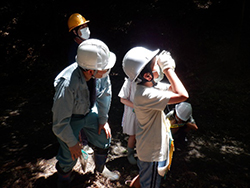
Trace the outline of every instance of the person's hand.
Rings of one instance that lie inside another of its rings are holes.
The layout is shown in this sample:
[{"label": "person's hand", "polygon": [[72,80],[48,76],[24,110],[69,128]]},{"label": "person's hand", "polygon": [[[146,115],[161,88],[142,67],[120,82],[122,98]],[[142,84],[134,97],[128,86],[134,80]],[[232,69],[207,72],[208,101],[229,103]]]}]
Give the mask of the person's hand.
[{"label": "person's hand", "polygon": [[77,144],[71,147],[69,147],[69,148],[71,155],[72,159],[75,160],[82,155],[81,150],[83,147],[78,141]]},{"label": "person's hand", "polygon": [[164,50],[159,54],[159,57],[157,63],[161,68],[163,72],[166,69],[172,68],[170,69],[175,70],[175,66],[176,67],[174,59],[171,57],[170,53]]},{"label": "person's hand", "polygon": [[192,123],[187,123],[187,127],[192,130],[198,130],[198,126],[196,124]]},{"label": "person's hand", "polygon": [[98,134],[102,134],[101,133],[102,128],[105,132],[107,139],[110,138],[111,138],[111,130],[109,125],[107,121],[105,124],[99,124],[99,127]]}]

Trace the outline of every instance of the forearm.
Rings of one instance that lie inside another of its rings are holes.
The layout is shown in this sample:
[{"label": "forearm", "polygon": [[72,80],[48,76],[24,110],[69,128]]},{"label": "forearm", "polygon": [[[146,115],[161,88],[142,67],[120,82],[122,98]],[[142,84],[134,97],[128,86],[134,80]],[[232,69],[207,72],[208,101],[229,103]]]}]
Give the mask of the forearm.
[{"label": "forearm", "polygon": [[108,78],[102,78],[99,87],[96,89],[100,92],[99,93],[96,100],[97,109],[98,109],[99,124],[105,124],[107,122],[108,118],[108,114],[110,109],[111,103],[111,97],[112,95],[111,86],[110,82]]},{"label": "forearm", "polygon": [[174,71],[170,68],[168,69],[166,69],[163,71],[166,76],[168,79],[171,85],[170,88],[172,92],[176,94],[176,98],[177,97],[179,98],[179,102],[181,102],[185,100],[189,97],[188,93],[184,86]]},{"label": "forearm", "polygon": [[120,102],[127,106],[132,107],[130,108],[134,108],[133,105],[133,104],[130,100],[122,98],[120,98]]},{"label": "forearm", "polygon": [[102,99],[98,99],[97,101],[97,105],[98,113],[99,124],[105,124],[108,120],[108,115],[110,107],[110,102],[111,98],[109,97],[105,98],[104,96]]},{"label": "forearm", "polygon": [[70,147],[76,144],[78,139],[74,136],[73,131],[70,124],[72,114],[73,104],[73,96],[69,89],[65,89],[58,95],[56,95],[61,97],[59,97],[54,99],[54,103],[52,108],[53,116],[53,125],[52,129],[54,134],[60,139],[64,142]]}]

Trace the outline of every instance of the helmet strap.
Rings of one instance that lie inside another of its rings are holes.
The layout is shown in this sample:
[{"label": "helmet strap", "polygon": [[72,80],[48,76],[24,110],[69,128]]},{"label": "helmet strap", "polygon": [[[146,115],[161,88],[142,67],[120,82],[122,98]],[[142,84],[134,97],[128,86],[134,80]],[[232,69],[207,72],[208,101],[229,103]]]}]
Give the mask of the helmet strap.
[{"label": "helmet strap", "polygon": [[152,80],[153,86],[156,86],[158,84],[153,80],[155,79]]},{"label": "helmet strap", "polygon": [[78,33],[79,27],[79,26],[75,28],[72,30],[72,32],[74,35],[74,41],[79,44],[84,41],[83,38],[80,37]]},{"label": "helmet strap", "polygon": [[154,81],[154,76],[151,70],[150,74],[152,75],[152,80],[151,81],[154,87],[155,86],[158,84]]},{"label": "helmet strap", "polygon": [[157,85],[157,84],[154,80],[154,76],[152,70],[149,72],[152,77],[153,78],[149,81],[148,79],[147,82],[152,82],[153,86]]},{"label": "helmet strap", "polygon": [[[77,66],[84,72],[88,72],[87,74],[89,74],[89,72],[88,73],[89,70],[90,69],[85,69],[80,66]],[[91,78],[95,79],[95,75],[97,74],[98,70],[93,70],[94,72],[95,73],[91,75],[90,74]]]},{"label": "helmet strap", "polygon": [[90,76],[92,77],[91,78],[95,79],[95,75],[96,75],[98,71],[96,70],[94,70],[94,74]]},{"label": "helmet strap", "polygon": [[[153,86],[157,85],[157,84],[154,80],[154,76],[152,71],[151,68],[151,60],[150,63],[149,62],[138,77],[140,80],[141,78],[141,84],[143,84],[147,82],[152,82]],[[150,80],[145,79],[144,77],[145,73],[149,73],[151,75],[152,79]]]},{"label": "helmet strap", "polygon": [[79,44],[84,41],[83,40],[81,37],[77,36],[76,36],[74,40],[74,41]]}]

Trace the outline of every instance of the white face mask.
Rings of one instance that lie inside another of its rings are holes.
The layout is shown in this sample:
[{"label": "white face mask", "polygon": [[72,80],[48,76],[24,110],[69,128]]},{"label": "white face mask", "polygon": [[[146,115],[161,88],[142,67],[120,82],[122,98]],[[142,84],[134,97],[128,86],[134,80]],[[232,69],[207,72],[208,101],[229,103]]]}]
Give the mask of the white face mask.
[{"label": "white face mask", "polygon": [[158,76],[157,78],[154,78],[154,82],[158,83],[159,82],[164,78],[164,74],[158,64],[157,64],[155,68],[156,70],[152,72],[157,72]]},{"label": "white face mask", "polygon": [[81,36],[80,37],[84,39],[89,39],[90,35],[90,32],[89,27],[86,27],[80,30],[81,34]]}]

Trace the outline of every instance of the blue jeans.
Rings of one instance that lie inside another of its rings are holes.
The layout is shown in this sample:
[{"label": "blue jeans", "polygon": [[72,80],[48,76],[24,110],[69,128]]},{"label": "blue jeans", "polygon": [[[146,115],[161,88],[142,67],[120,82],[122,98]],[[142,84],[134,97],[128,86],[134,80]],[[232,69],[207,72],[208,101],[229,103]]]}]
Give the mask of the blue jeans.
[{"label": "blue jeans", "polygon": [[[77,139],[79,140],[79,133],[82,128],[89,142],[98,148],[105,149],[109,148],[111,142],[111,138],[107,139],[104,130],[102,130],[100,136],[98,133],[99,124],[98,121],[98,115],[95,111],[91,110],[88,115],[84,116],[80,115],[74,115],[72,116],[70,124],[74,134]],[[58,141],[60,145],[58,153],[56,158],[57,158],[59,165],[61,168],[65,173],[71,171],[75,165],[77,161],[77,159],[73,161],[71,157],[71,154],[68,147],[63,141],[58,138]]]},{"label": "blue jeans", "polygon": [[138,157],[137,164],[139,168],[139,172],[140,182],[141,187],[146,188],[159,188],[161,183],[161,178],[162,178],[158,173],[158,166],[161,167],[165,166],[166,162],[167,161],[155,162],[144,162],[139,160],[139,158]]}]

